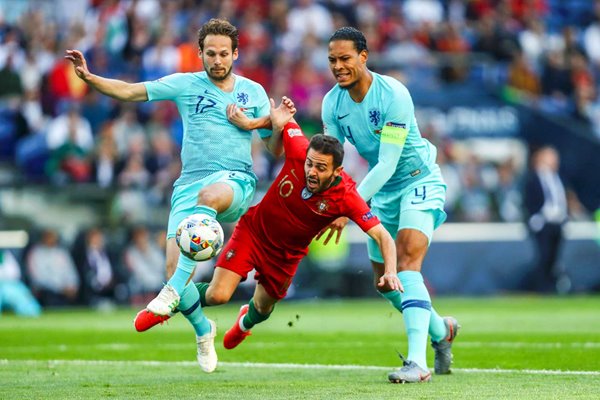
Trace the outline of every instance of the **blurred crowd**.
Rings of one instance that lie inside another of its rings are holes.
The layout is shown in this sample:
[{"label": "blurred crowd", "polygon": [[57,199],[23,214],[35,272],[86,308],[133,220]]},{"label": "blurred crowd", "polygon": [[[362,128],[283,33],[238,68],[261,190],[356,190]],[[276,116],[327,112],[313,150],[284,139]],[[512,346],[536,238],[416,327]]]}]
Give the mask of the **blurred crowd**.
[{"label": "blurred crowd", "polygon": [[[321,130],[320,113],[321,99],[334,83],[327,62],[327,41],[334,29],[351,24],[365,32],[370,48],[370,68],[405,79],[413,68],[435,69],[441,85],[482,78],[470,72],[473,59],[494,65],[498,87],[504,89],[505,98],[554,114],[569,115],[590,125],[600,137],[600,98],[597,91],[600,68],[600,0],[215,0],[55,0],[0,0],[0,158],[15,163],[27,184],[35,182],[61,186],[76,183],[90,183],[114,190],[117,211],[128,216],[146,208],[167,205],[173,182],[180,172],[179,154],[182,126],[175,106],[169,102],[138,104],[120,103],[91,90],[76,77],[70,63],[64,59],[64,49],[78,49],[84,52],[92,73],[132,82],[156,79],[172,73],[203,70],[197,55],[197,29],[211,17],[226,17],[240,29],[240,56],[234,71],[262,84],[271,97],[290,96],[297,104],[299,121],[309,135]],[[508,157],[501,160],[486,159],[455,139],[439,136],[425,121],[421,121],[422,133],[440,148],[440,160],[450,187],[448,208],[451,221],[515,221],[522,220],[520,186],[525,162]],[[259,140],[253,148],[255,170],[262,184],[268,184],[279,164],[268,156]],[[366,165],[349,154],[350,171],[358,180],[365,173]]]},{"label": "blurred crowd", "polygon": [[[93,227],[83,230],[69,246],[56,229],[46,229],[39,232],[21,254],[14,254],[7,250],[0,249],[0,294],[0,312],[4,298],[4,308],[13,308],[17,314],[34,315],[39,314],[39,305],[46,307],[55,307],[81,305],[100,307],[109,307],[118,304],[144,305],[152,299],[163,286],[165,270],[165,232],[161,230],[152,230],[144,226],[133,226],[127,233],[125,238],[114,243],[116,237],[100,227]],[[30,288],[30,295],[15,295],[17,289],[8,290],[17,286],[22,293],[26,293]],[[38,303],[38,307],[25,305]]]}]

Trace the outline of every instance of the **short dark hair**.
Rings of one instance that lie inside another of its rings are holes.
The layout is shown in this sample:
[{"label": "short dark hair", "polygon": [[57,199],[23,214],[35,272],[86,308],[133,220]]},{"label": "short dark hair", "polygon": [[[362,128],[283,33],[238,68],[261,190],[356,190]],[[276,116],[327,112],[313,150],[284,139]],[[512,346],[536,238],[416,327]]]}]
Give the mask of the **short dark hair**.
[{"label": "short dark hair", "polygon": [[342,143],[336,138],[331,136],[327,136],[323,134],[315,134],[311,139],[307,151],[312,149],[326,155],[333,155],[333,165],[334,169],[339,167],[342,164],[344,156],[344,149]]},{"label": "short dark hair", "polygon": [[230,37],[232,44],[232,51],[235,51],[237,49],[239,40],[239,34],[237,28],[228,21],[223,19],[212,18],[202,26],[198,32],[198,41],[199,49],[203,52],[205,38],[209,35],[217,35],[226,36]]},{"label": "short dark hair", "polygon": [[362,52],[364,50],[368,51],[366,38],[363,33],[359,30],[353,27],[342,27],[335,31],[331,37],[330,36],[329,42],[340,40],[346,40],[354,42],[354,46],[358,53]]}]

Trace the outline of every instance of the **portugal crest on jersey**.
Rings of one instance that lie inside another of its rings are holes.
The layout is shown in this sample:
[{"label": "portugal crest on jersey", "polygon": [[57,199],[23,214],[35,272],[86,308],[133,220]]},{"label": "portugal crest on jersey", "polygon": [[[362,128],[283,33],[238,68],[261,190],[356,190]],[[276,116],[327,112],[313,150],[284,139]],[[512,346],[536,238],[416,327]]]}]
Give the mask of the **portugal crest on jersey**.
[{"label": "portugal crest on jersey", "polygon": [[328,209],[329,205],[327,199],[323,199],[316,203],[318,213],[321,214],[325,213]]}]

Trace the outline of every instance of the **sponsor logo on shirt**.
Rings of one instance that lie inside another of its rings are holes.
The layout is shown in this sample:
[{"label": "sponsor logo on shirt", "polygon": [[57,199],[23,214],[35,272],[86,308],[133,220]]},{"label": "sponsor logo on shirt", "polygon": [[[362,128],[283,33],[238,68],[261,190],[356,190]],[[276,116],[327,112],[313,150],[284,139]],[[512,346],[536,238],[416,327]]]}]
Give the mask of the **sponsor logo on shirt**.
[{"label": "sponsor logo on shirt", "polygon": [[291,138],[297,136],[302,136],[302,132],[301,130],[296,128],[291,128],[293,129],[288,129],[288,136]]},{"label": "sponsor logo on shirt", "polygon": [[373,218],[374,218],[374,216],[371,211],[366,212],[361,218],[365,222]]},{"label": "sponsor logo on shirt", "polygon": [[340,120],[348,116],[350,114],[348,113],[343,115],[339,115],[338,114],[337,119]]}]

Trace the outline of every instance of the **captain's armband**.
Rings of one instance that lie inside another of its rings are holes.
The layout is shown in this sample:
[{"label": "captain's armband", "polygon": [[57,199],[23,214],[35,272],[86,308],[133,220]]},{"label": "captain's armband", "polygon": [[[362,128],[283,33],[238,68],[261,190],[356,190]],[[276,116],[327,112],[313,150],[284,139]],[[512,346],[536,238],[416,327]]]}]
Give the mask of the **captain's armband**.
[{"label": "captain's armband", "polygon": [[383,127],[381,133],[381,143],[387,143],[394,144],[400,146],[404,146],[408,133],[408,131],[405,124],[396,123],[392,122],[387,122]]}]

